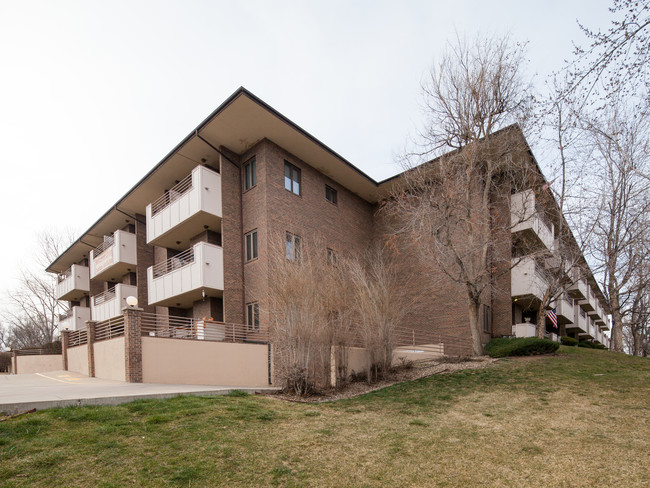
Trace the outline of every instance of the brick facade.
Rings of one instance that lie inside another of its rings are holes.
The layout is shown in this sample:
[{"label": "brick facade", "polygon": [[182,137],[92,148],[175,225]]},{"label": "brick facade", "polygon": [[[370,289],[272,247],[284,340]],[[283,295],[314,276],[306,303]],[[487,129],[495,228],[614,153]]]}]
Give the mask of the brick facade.
[{"label": "brick facade", "polygon": [[[201,318],[205,317],[235,323],[246,323],[246,304],[259,302],[261,324],[268,322],[265,305],[272,277],[269,273],[269,255],[280,251],[286,231],[306,241],[314,237],[322,242],[324,259],[327,247],[337,253],[359,255],[372,244],[385,242],[387,237],[385,217],[378,211],[382,185],[363,175],[340,158],[333,162],[330,150],[270,109],[262,107],[257,114],[265,120],[250,119],[252,125],[263,126],[262,132],[254,137],[238,136],[239,132],[246,133],[246,118],[231,126],[214,129],[208,139],[230,131],[229,144],[221,141],[214,146],[206,140],[193,139],[177,172],[164,181],[160,176],[152,176],[151,193],[141,193],[137,202],[152,202],[182,177],[180,169],[190,168],[190,161],[215,169],[220,175],[222,213],[218,230],[214,225],[197,234],[182,236],[182,241],[191,243],[204,242],[223,247],[223,290],[198,300],[193,296],[190,303],[154,307],[148,304],[147,267],[169,260],[182,251],[147,245],[145,207],[132,208],[130,212],[136,219],[126,225],[136,235],[137,266],[120,281],[137,285],[138,306],[146,312]],[[405,320],[407,326],[434,331],[469,342],[470,336],[466,289],[422,265],[422,257],[410,246],[399,243],[396,248],[404,293],[411,305]],[[512,246],[510,231],[503,231],[501,220],[510,218],[509,200],[510,188],[504,188],[493,198],[492,215],[494,244],[490,252],[490,285],[485,291],[479,319],[482,325],[485,312],[490,313],[491,330],[483,333],[483,343],[495,336],[511,335],[514,321],[521,320],[521,311],[513,307],[509,266]],[[132,381],[141,381],[141,364],[138,359],[137,317],[127,310],[128,333],[127,377]],[[300,195],[286,190],[284,183],[285,160],[300,171]],[[246,263],[245,234],[257,230],[258,256]],[[244,190],[244,165],[253,158],[256,163],[256,185]],[[105,291],[108,284],[91,279],[89,296]],[[326,185],[337,192],[337,204],[326,200]],[[250,104],[242,107],[243,117],[250,117],[254,110]],[[179,163],[165,160],[169,170]],[[531,168],[536,167],[533,158],[527,154]]]}]

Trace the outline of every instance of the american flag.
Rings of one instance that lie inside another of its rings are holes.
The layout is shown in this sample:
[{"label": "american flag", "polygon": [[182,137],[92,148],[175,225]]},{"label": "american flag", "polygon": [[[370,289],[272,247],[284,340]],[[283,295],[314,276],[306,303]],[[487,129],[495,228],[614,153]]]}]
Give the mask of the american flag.
[{"label": "american flag", "polygon": [[558,320],[556,310],[555,308],[547,313],[547,316],[549,319],[553,324],[554,328],[558,329]]}]

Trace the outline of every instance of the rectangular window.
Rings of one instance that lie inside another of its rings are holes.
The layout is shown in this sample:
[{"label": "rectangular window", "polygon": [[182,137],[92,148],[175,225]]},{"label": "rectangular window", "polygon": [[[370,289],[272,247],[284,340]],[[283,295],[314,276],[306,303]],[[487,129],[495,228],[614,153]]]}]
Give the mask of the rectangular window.
[{"label": "rectangular window", "polygon": [[246,255],[246,261],[250,261],[258,257],[258,247],[257,230],[253,230],[245,235]]},{"label": "rectangular window", "polygon": [[325,192],[326,200],[333,204],[337,205],[337,190],[334,189],[329,186],[325,185]]},{"label": "rectangular window", "polygon": [[246,163],[245,162],[244,168],[245,176],[244,189],[248,190],[256,185],[257,181],[256,174],[256,162],[255,158],[253,158]]},{"label": "rectangular window", "polygon": [[284,171],[285,171],[284,179],[285,183],[285,189],[297,195],[300,195],[300,169],[293,165],[285,161]]},{"label": "rectangular window", "polygon": [[259,317],[259,302],[254,302],[247,304],[247,324],[249,330],[259,330],[260,326]]},{"label": "rectangular window", "polygon": [[333,249],[327,248],[327,263],[330,264],[335,264],[337,261],[337,257],[336,253]]},{"label": "rectangular window", "polygon": [[286,234],[286,244],[285,248],[286,252],[285,255],[287,260],[296,261],[300,259],[300,237],[288,232]]},{"label": "rectangular window", "polygon": [[486,333],[491,333],[492,318],[491,313],[491,307],[487,305],[483,305],[483,331]]}]

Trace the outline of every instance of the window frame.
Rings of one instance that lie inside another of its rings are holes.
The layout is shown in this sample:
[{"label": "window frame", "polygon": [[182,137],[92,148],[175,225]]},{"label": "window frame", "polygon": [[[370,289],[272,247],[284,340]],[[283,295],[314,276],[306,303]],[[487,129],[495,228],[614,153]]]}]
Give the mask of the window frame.
[{"label": "window frame", "polygon": [[301,252],[301,237],[286,230],[285,235],[285,258],[289,261],[296,262],[300,260]]},{"label": "window frame", "polygon": [[[325,187],[325,197],[328,202],[336,206],[338,206],[338,191],[334,188],[326,184]],[[328,198],[328,193],[333,197],[332,199]]]},{"label": "window frame", "polygon": [[[244,234],[244,244],[245,262],[247,263],[253,261],[259,257],[259,251],[258,234],[257,229],[254,229]],[[249,237],[250,239],[250,245],[249,242]]]},{"label": "window frame", "polygon": [[[295,195],[299,196],[303,195],[302,194],[301,169],[284,159],[284,186],[285,190]],[[291,183],[291,188],[287,188],[287,177]],[[287,176],[287,170],[289,170],[289,176]],[[298,190],[296,192],[296,185]],[[295,176],[297,175],[297,181]]]},{"label": "window frame", "polygon": [[491,334],[492,330],[492,317],[491,308],[488,304],[483,304],[483,332]]},{"label": "window frame", "polygon": [[260,331],[259,303],[260,302],[250,302],[246,304],[246,320],[247,326],[249,331]]},{"label": "window frame", "polygon": [[245,192],[253,188],[257,185],[256,164],[256,157],[254,156],[247,161],[243,166],[244,174],[244,192]]}]

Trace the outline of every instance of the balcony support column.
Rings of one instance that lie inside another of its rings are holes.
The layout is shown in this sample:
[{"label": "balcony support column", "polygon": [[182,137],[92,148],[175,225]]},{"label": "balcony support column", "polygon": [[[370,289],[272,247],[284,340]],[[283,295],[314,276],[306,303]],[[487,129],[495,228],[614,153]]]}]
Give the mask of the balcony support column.
[{"label": "balcony support column", "polygon": [[95,377],[94,345],[95,340],[96,328],[97,321],[86,321],[87,342],[88,360],[88,377]]},{"label": "balcony support column", "polygon": [[124,317],[125,371],[125,381],[133,383],[142,383],[142,350],[141,321],[143,308],[127,307],[122,310]]},{"label": "balcony support column", "polygon": [[61,331],[62,353],[62,369],[66,371],[68,370],[68,357],[69,337],[70,331],[68,330]]}]

